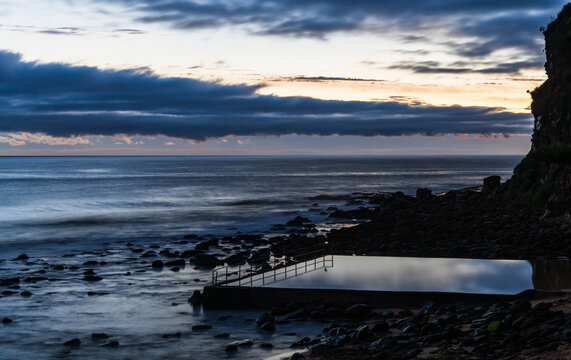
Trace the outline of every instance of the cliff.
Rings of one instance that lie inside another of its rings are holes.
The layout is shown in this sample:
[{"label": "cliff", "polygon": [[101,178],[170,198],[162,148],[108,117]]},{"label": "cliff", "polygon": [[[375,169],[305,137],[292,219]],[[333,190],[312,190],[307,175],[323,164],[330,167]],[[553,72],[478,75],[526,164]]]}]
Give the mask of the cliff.
[{"label": "cliff", "polygon": [[546,61],[545,66],[548,79],[531,93],[532,101],[531,109],[535,119],[531,150],[518,166],[514,170],[514,175],[507,185],[506,195],[512,198],[526,198],[543,205],[555,213],[571,212],[571,3],[568,3],[562,10],[556,19],[544,29]]}]

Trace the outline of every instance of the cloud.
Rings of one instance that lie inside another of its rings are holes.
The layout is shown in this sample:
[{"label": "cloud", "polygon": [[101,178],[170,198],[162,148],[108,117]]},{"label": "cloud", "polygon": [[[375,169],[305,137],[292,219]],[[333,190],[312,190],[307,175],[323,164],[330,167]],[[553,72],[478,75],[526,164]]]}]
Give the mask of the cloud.
[{"label": "cloud", "polygon": [[336,81],[357,82],[384,82],[387,80],[376,79],[356,78],[342,77],[320,76],[308,77],[310,76],[297,76],[295,77],[286,77],[282,78],[272,79],[274,81],[302,82],[323,82]]},{"label": "cloud", "polygon": [[477,63],[458,62],[448,65],[442,65],[441,63],[433,61],[403,62],[389,66],[388,69],[395,69],[410,70],[416,73],[437,73],[460,74],[472,73],[491,74],[518,74],[521,70],[530,69],[534,69],[543,67],[543,61],[528,60],[526,61],[518,61],[510,63],[504,63],[496,64],[484,63],[484,67]]},{"label": "cloud", "polygon": [[440,29],[447,37],[464,40],[457,44],[450,43],[450,50],[461,56],[485,56],[502,49],[515,49],[522,52],[537,52],[541,47],[541,36],[538,29],[547,23],[567,1],[563,0],[417,0],[402,1],[398,0],[373,1],[369,0],[266,0],[248,1],[220,0],[207,2],[195,0],[88,0],[96,3],[109,2],[116,3],[121,2],[127,7],[125,11],[137,20],[146,23],[163,23],[177,29],[188,30],[215,28],[229,26],[240,27],[253,34],[324,39],[330,34],[340,32],[372,32],[384,37],[393,32],[405,42],[420,43],[434,40],[426,33],[435,34]]},{"label": "cloud", "polygon": [[55,28],[45,29],[37,31],[37,32],[41,34],[56,35],[80,36],[81,34],[82,36],[85,31],[85,29],[74,27],[58,27],[60,28]]},{"label": "cloud", "polygon": [[433,106],[417,103],[408,104],[397,101],[374,102],[321,100],[305,97],[280,97],[256,94],[260,86],[226,85],[183,78],[161,78],[147,71],[123,70],[102,70],[97,68],[53,63],[41,64],[33,62],[24,62],[18,54],[0,51],[0,133],[43,134],[43,139],[82,139],[87,136],[114,136],[124,141],[134,136],[164,136],[197,142],[230,136],[332,135],[389,136],[463,134],[483,135],[502,134],[529,134],[533,123],[530,115],[513,113],[490,107]]}]

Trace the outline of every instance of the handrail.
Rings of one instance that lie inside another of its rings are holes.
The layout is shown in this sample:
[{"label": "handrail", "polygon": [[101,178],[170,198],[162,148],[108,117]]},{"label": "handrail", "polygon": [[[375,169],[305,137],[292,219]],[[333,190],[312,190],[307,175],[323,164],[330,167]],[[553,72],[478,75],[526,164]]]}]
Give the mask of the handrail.
[{"label": "handrail", "polygon": [[[329,266],[333,268],[333,255],[330,254],[327,248],[320,246],[318,250],[314,250],[309,252],[301,252],[302,250],[315,249],[316,246],[295,251],[296,254],[286,257],[286,253],[292,254],[290,250],[279,254],[271,254],[263,259],[263,264],[259,269],[255,269],[253,265],[239,265],[237,269],[233,269],[228,265],[214,269],[212,272],[212,286],[263,286],[283,280]],[[288,264],[288,262],[296,259],[303,258],[304,260],[295,261]],[[261,263],[255,260],[251,263]]]}]

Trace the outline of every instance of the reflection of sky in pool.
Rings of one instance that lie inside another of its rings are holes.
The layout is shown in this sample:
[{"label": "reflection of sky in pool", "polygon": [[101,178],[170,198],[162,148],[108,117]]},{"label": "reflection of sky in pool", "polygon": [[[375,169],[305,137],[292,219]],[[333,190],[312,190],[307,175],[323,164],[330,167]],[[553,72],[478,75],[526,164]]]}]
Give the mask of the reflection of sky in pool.
[{"label": "reflection of sky in pool", "polygon": [[334,256],[334,266],[321,269],[265,286],[287,288],[338,289],[391,291],[425,291],[494,294],[515,294],[534,287],[532,281],[532,267],[529,262],[520,260],[491,260],[436,258],[371,257],[359,256]]}]

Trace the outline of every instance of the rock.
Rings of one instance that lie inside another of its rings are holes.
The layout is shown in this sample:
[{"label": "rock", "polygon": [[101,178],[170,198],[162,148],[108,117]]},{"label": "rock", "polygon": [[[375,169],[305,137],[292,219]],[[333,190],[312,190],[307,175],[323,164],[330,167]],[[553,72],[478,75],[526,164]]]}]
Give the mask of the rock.
[{"label": "rock", "polygon": [[174,260],[166,262],[165,265],[165,266],[172,267],[170,266],[177,267],[184,267],[185,265],[185,260],[183,259],[177,259],[179,260]]},{"label": "rock", "polygon": [[175,266],[175,267],[170,268],[169,270],[173,271],[174,272],[179,272],[180,270],[180,268]]},{"label": "rock", "polygon": [[87,275],[89,276],[84,276],[82,280],[87,281],[93,282],[100,281],[104,278],[100,277],[101,276],[95,276]]},{"label": "rock", "polygon": [[305,337],[296,342],[292,343],[291,347],[294,348],[301,348],[307,346],[311,341],[311,339],[307,337]]},{"label": "rock", "polygon": [[189,240],[193,239],[197,239],[199,238],[198,235],[194,234],[186,234],[188,235],[184,235],[183,238]]},{"label": "rock", "polygon": [[268,312],[264,312],[264,313],[260,315],[256,321],[257,326],[260,327],[264,324],[266,323],[275,324],[275,318],[272,314]]},{"label": "rock", "polygon": [[372,307],[368,305],[364,304],[356,304],[354,305],[349,307],[346,311],[346,315],[351,318],[362,318],[369,315],[372,311]]},{"label": "rock", "polygon": [[262,343],[258,346],[261,348],[270,349],[274,347],[275,346],[271,343]]},{"label": "rock", "polygon": [[164,267],[164,263],[160,260],[155,260],[154,262],[153,260],[152,267],[154,269],[162,269]]},{"label": "rock", "polygon": [[319,356],[324,354],[333,349],[333,346],[329,344],[325,343],[318,343],[320,344],[313,345],[308,348],[312,357],[315,356]]},{"label": "rock", "polygon": [[291,355],[288,359],[289,360],[297,360],[302,359],[305,357],[300,353],[295,353]]},{"label": "rock", "polygon": [[30,258],[27,256],[28,255],[24,253],[13,259],[11,260],[14,261],[18,261],[27,260]]},{"label": "rock", "polygon": [[115,347],[119,346],[119,342],[117,341],[109,341],[111,342],[107,342],[103,344],[99,345],[99,347]]},{"label": "rock", "polygon": [[194,306],[199,306],[202,302],[202,296],[200,291],[199,290],[195,290],[192,295],[188,300],[188,302],[192,304]]},{"label": "rock", "polygon": [[215,256],[207,254],[197,254],[194,262],[196,265],[207,268],[214,268],[218,264],[218,260]]},{"label": "rock", "polygon": [[527,312],[531,310],[531,302],[527,299],[516,299],[508,309],[508,313],[514,315],[520,315]]},{"label": "rock", "polygon": [[213,328],[211,327],[213,326],[206,324],[200,324],[192,326],[192,330],[195,331],[205,330]]},{"label": "rock", "polygon": [[74,347],[78,346],[82,343],[81,342],[79,338],[74,338],[64,343],[65,346]]},{"label": "rock", "polygon": [[225,351],[228,352],[234,352],[238,350],[238,346],[234,344],[229,344],[228,346],[227,344]]},{"label": "rock", "polygon": [[355,337],[360,340],[368,338],[371,336],[369,329],[367,325],[363,325],[358,328],[357,327],[357,332]]},{"label": "rock", "polygon": [[416,191],[416,198],[418,201],[422,201],[430,199],[433,197],[432,192],[433,191],[427,188],[418,188]]},{"label": "rock", "polygon": [[213,239],[211,240],[205,241],[197,244],[195,247],[196,250],[207,250],[212,246],[217,246],[219,245],[219,241],[217,239]]},{"label": "rock", "polygon": [[273,323],[267,322],[265,323],[263,323],[259,328],[266,331],[274,331],[275,329],[275,325]]},{"label": "rock", "polygon": [[218,338],[227,338],[231,335],[228,333],[220,333],[222,334],[217,334],[213,337]]},{"label": "rock", "polygon": [[495,190],[500,188],[501,184],[501,177],[496,175],[492,176],[490,176],[483,179],[484,189],[485,190],[491,192],[495,191]]},{"label": "rock", "polygon": [[103,333],[92,333],[91,337],[96,340],[101,339],[106,339],[110,337],[107,334]]},{"label": "rock", "polygon": [[244,340],[240,340],[232,342],[233,343],[227,344],[230,346],[238,346],[245,347],[252,346],[253,344],[253,340],[249,339],[242,339]]},{"label": "rock", "polygon": [[311,221],[307,218],[299,216],[298,216],[291,220],[286,223],[286,226],[296,227],[303,226],[304,223],[308,223]]},{"label": "rock", "polygon": [[99,263],[98,261],[92,260],[91,261],[87,261],[82,264],[85,266],[89,266],[98,265]]},{"label": "rock", "polygon": [[2,323],[5,324],[9,324],[13,322],[13,320],[7,317],[5,317],[2,319]]},{"label": "rock", "polygon": [[19,278],[8,278],[6,279],[2,279],[0,282],[0,286],[8,286],[12,285],[19,284],[20,280]]},{"label": "rock", "polygon": [[28,291],[24,291],[19,294],[24,297],[28,297],[32,296],[32,293]]}]

